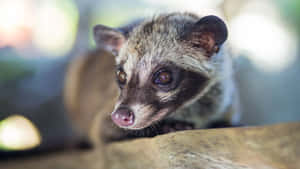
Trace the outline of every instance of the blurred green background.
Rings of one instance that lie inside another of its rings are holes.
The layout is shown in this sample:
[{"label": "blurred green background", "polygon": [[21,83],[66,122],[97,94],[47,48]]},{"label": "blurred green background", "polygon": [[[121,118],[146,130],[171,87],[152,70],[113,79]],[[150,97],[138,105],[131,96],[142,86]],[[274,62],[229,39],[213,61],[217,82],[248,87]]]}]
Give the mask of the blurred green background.
[{"label": "blurred green background", "polygon": [[[64,113],[64,108],[62,102],[62,92],[63,82],[66,66],[72,58],[85,51],[95,48],[92,36],[92,27],[99,23],[116,27],[127,23],[137,18],[146,17],[158,13],[172,11],[191,11],[202,15],[211,14],[219,15],[225,19],[229,27],[230,33],[230,38],[228,42],[231,46],[234,54],[237,81],[240,91],[243,114],[241,118],[244,125],[260,125],[300,120],[300,49],[300,0],[175,0],[131,0],[125,1],[119,0],[0,0],[0,149],[10,149],[10,144],[4,145],[3,141],[10,142],[14,139],[18,139],[22,136],[14,129],[6,127],[10,123],[3,123],[8,118],[17,114],[27,118],[36,126],[43,141],[35,143],[46,148],[65,142],[73,138],[68,119]],[[28,123],[19,123],[21,128]]]}]

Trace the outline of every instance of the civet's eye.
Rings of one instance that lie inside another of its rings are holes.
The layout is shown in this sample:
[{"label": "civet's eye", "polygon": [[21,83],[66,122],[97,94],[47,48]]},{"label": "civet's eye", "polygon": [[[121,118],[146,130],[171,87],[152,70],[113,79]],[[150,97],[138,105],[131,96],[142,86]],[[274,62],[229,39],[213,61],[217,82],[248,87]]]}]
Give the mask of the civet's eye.
[{"label": "civet's eye", "polygon": [[159,70],[159,71],[155,73],[153,83],[157,85],[166,85],[171,83],[173,79],[172,80],[172,76],[171,72],[170,72],[166,70]]},{"label": "civet's eye", "polygon": [[126,83],[127,77],[125,76],[127,76],[125,72],[121,69],[118,69],[116,73],[117,79],[119,83],[120,84],[124,85]]}]

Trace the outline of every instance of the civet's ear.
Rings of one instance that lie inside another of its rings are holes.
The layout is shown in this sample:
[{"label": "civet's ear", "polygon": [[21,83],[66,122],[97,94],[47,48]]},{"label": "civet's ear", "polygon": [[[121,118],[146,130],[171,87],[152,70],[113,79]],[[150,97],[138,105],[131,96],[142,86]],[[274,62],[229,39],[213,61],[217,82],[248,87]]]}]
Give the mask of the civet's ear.
[{"label": "civet's ear", "polygon": [[117,29],[112,28],[102,25],[96,25],[93,30],[94,38],[95,41],[98,48],[102,48],[107,50],[111,52],[115,55],[118,55],[119,51],[126,40],[124,34],[123,36],[122,32]]},{"label": "civet's ear", "polygon": [[218,52],[218,51],[220,47],[226,40],[228,35],[228,31],[226,26],[222,19],[216,16],[210,15],[211,16],[206,16],[202,18],[187,30],[186,31],[183,36],[183,40],[188,43],[192,45],[194,47],[198,47],[204,49],[207,53],[210,57],[213,53]]}]

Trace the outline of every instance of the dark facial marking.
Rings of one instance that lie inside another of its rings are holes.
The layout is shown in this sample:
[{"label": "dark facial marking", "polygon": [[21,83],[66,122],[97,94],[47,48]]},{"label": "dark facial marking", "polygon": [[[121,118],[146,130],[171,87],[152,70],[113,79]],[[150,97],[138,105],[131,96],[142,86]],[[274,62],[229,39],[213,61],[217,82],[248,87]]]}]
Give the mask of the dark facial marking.
[{"label": "dark facial marking", "polygon": [[[139,76],[138,71],[133,71],[132,77],[128,81],[121,91],[120,100],[122,100],[121,106],[129,106],[136,104],[150,105],[153,111],[151,114],[144,115],[150,120],[157,118],[156,116],[161,110],[166,108],[169,110],[169,114],[171,113],[188,101],[192,99],[200,93],[204,89],[207,84],[209,79],[205,76],[201,74],[190,71],[185,70],[179,67],[169,63],[165,63],[157,67],[151,77],[149,77],[148,82],[143,86],[139,86]],[[160,86],[153,84],[153,78],[157,76],[154,75],[158,72],[160,73],[160,70],[163,70],[163,72],[167,72],[172,74],[172,81],[164,86]],[[161,102],[160,98],[157,96],[157,92],[169,92],[176,89],[181,90],[175,94],[172,99],[166,102]]]},{"label": "dark facial marking", "polygon": [[116,75],[116,79],[117,83],[121,90],[122,89],[123,89],[127,82],[127,75],[123,68],[123,64],[121,64],[117,66],[115,71]]},{"label": "dark facial marking", "polygon": [[119,83],[124,84],[126,83],[126,73],[121,69],[119,70],[117,70],[117,76]]},{"label": "dark facial marking", "polygon": [[177,66],[167,63],[163,65],[156,69],[155,70],[152,76],[152,83],[155,89],[163,91],[165,92],[168,92],[172,90],[176,89],[179,84],[181,80],[181,73],[180,68],[177,67]]},{"label": "dark facial marking", "polygon": [[144,34],[149,36],[152,32],[153,31],[154,21],[151,21],[147,23],[143,26],[143,30]]},{"label": "dark facial marking", "polygon": [[172,79],[172,76],[170,72],[166,71],[163,71],[159,73],[158,76],[157,78],[156,76],[155,83],[158,84],[165,85],[171,83]]},{"label": "dark facial marking", "polygon": [[209,80],[208,78],[203,75],[191,71],[187,71],[182,69],[181,71],[182,73],[182,80],[179,86],[177,87],[181,90],[174,96],[173,95],[173,99],[169,101],[164,103],[160,103],[160,101],[158,105],[156,105],[157,109],[169,108],[172,111],[176,110],[179,107],[185,103],[189,100],[193,99],[196,96],[204,89],[207,84]]}]

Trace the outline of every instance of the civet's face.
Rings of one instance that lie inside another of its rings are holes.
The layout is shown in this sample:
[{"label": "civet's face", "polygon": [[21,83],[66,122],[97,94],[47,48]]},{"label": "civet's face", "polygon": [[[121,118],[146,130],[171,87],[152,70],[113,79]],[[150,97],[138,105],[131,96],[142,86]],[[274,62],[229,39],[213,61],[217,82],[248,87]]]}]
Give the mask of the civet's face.
[{"label": "civet's face", "polygon": [[[133,29],[132,32],[124,34],[124,31],[110,28],[100,25],[96,26],[94,30],[95,37],[98,47],[103,47],[113,52],[116,56],[116,80],[120,89],[120,96],[111,115],[114,122],[120,127],[134,130],[145,128],[158,121],[175,111],[179,108],[191,102],[200,96],[203,90],[208,86],[210,79],[207,72],[210,68],[209,63],[209,57],[218,51],[221,44],[226,40],[227,34],[227,30],[225,24],[218,18],[214,16],[208,16],[193,22],[194,18],[190,18],[181,14],[171,14],[162,16],[141,24]],[[184,18],[185,17],[191,19],[186,22],[186,26],[177,26],[178,22]],[[199,70],[195,71],[196,66]]]}]

